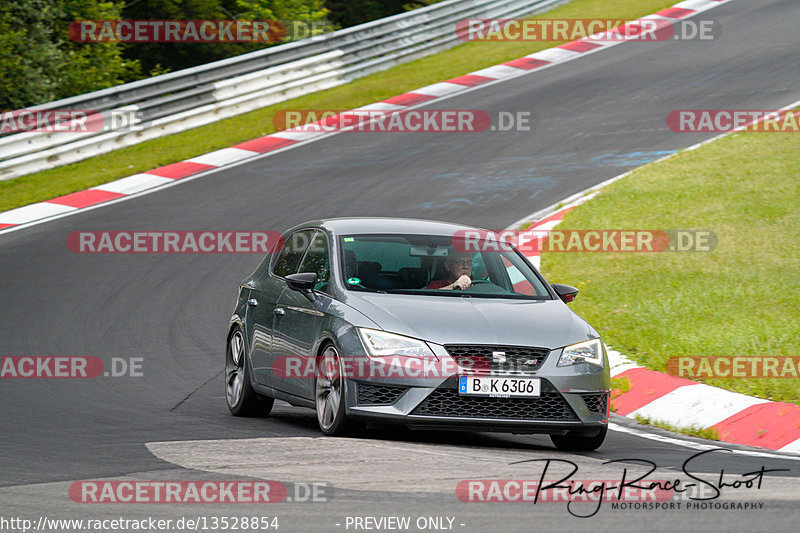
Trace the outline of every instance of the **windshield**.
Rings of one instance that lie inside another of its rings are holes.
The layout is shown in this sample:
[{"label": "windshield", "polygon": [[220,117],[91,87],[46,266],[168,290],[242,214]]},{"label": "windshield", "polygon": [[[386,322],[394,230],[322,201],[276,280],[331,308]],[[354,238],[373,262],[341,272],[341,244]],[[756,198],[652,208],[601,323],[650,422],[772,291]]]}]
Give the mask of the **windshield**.
[{"label": "windshield", "polygon": [[485,246],[480,242],[468,242],[450,237],[422,235],[393,235],[349,235],[340,237],[341,265],[345,285],[349,290],[371,292],[500,298],[527,299],[552,299],[541,279],[519,252],[509,246],[497,246],[496,241]]}]

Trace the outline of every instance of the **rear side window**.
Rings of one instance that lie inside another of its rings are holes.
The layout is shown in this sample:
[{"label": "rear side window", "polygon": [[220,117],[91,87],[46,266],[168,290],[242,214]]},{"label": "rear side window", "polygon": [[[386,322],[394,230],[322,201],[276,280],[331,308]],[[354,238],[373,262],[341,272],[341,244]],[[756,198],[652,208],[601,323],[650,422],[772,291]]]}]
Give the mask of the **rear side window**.
[{"label": "rear side window", "polygon": [[278,255],[273,265],[272,271],[276,276],[285,277],[298,271],[298,267],[305,251],[309,244],[314,233],[314,230],[304,230],[293,233],[285,238],[284,246]]}]

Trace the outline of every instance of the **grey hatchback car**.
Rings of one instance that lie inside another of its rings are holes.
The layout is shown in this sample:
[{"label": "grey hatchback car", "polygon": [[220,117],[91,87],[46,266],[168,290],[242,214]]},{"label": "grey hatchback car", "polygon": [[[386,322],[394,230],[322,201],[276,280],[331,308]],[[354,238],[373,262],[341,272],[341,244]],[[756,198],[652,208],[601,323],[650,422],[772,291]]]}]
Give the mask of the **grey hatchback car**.
[{"label": "grey hatchback car", "polygon": [[548,434],[557,448],[567,450],[594,450],[603,443],[608,426],[610,380],[607,353],[598,333],[565,305],[578,294],[574,287],[548,283],[517,248],[491,238],[491,232],[455,224],[422,220],[379,218],[343,218],[306,222],[287,231],[251,275],[242,282],[228,330],[224,373],[227,405],[231,413],[238,416],[267,416],[276,399],[316,410],[319,427],[327,435],[344,435],[367,423],[397,423],[416,428]]}]

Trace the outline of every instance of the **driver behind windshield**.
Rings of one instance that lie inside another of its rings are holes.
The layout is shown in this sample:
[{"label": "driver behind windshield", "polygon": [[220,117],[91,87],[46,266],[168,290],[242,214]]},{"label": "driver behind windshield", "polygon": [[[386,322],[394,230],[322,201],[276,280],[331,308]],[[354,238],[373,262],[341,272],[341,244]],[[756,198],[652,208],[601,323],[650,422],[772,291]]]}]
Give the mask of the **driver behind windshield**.
[{"label": "driver behind windshield", "polygon": [[446,275],[446,279],[436,279],[429,282],[426,288],[431,289],[451,290],[458,289],[464,290],[468,288],[473,284],[471,280],[473,261],[471,252],[459,252],[452,248],[448,251],[448,255],[444,265]]}]

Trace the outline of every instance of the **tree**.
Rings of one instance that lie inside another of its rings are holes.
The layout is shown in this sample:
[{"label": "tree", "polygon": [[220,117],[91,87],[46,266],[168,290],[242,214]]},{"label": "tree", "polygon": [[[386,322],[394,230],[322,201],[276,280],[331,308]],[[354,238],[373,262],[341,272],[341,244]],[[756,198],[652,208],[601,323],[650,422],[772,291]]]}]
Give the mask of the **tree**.
[{"label": "tree", "polygon": [[160,73],[187,68],[271,46],[280,43],[210,43],[196,44],[164,43],[80,43],[69,40],[69,23],[82,20],[278,20],[287,28],[284,42],[309,35],[309,28],[316,33],[354,25],[439,1],[431,0],[129,0],[127,4],[120,0],[0,0],[0,109],[18,109],[109,87]]},{"label": "tree", "polygon": [[117,44],[85,45],[68,40],[68,26],[74,20],[88,19],[92,20],[120,18],[121,4],[88,0],[17,0],[13,2],[0,3],[0,109],[18,109],[116,85],[135,78],[140,74],[139,63],[122,58],[122,48]]},{"label": "tree", "polygon": [[122,3],[106,2],[98,2],[94,0],[68,0],[63,2],[64,14],[59,30],[64,67],[61,71],[57,91],[57,98],[63,98],[109,87],[141,78],[141,67],[138,61],[125,57],[124,46],[118,43],[102,43],[88,44],[71,42],[67,39],[65,30],[71,22],[78,20],[112,20],[120,18],[122,14]]},{"label": "tree", "polygon": [[[126,6],[123,11],[124,19],[175,20],[277,20],[286,23],[292,21],[325,22],[328,13],[323,4],[323,0],[135,0]],[[139,61],[146,72],[158,67],[174,70],[187,68],[265,48],[280,43],[197,43],[191,44],[169,43],[129,44],[125,50],[125,56]]]},{"label": "tree", "polygon": [[442,0],[362,0],[355,2],[351,0],[326,0],[325,5],[330,11],[330,17],[332,22],[344,28],[400,13],[442,1]]}]

